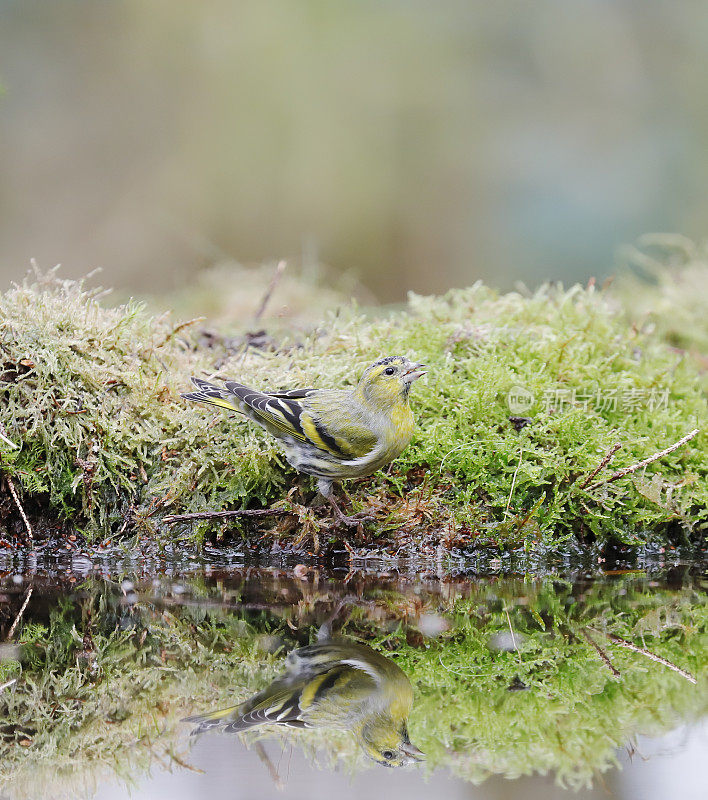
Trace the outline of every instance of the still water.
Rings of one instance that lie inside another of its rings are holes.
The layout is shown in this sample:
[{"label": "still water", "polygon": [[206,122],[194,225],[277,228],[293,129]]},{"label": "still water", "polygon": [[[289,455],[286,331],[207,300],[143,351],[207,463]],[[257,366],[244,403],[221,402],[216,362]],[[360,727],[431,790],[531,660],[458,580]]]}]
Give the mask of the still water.
[{"label": "still water", "polygon": [[701,565],[677,562],[609,572],[563,567],[505,574],[498,565],[425,570],[422,566],[354,563],[333,570],[294,562],[249,566],[237,555],[211,554],[208,560],[139,561],[98,553],[0,560],[0,782],[2,798],[188,799],[212,794],[236,798],[457,798],[624,798],[628,800],[708,797],[705,759],[708,754],[708,583]]}]

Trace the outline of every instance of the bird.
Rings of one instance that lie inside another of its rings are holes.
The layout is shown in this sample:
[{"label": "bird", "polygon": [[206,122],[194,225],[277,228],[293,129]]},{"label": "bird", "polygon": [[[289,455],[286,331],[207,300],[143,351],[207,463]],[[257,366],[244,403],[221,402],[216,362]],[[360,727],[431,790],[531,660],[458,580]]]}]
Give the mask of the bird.
[{"label": "bird", "polygon": [[286,659],[285,672],[264,689],[238,705],[201,715],[187,717],[184,721],[196,725],[191,734],[196,737],[211,729],[226,733],[238,733],[260,726],[271,725],[295,728],[315,728],[349,730],[366,755],[376,763],[389,767],[406,766],[425,759],[424,753],[409,740],[408,719],[413,701],[413,691],[408,677],[395,663],[367,645],[342,637],[333,637],[289,652]]},{"label": "bird", "polygon": [[281,391],[259,391],[233,381],[225,381],[223,388],[197,377],[190,378],[198,390],[180,395],[183,399],[210,404],[241,413],[264,429],[278,441],[289,464],[297,471],[316,477],[319,492],[329,503],[339,521],[350,526],[357,526],[368,516],[344,514],[335,500],[333,484],[337,481],[368,476],[397,458],[410,442],[414,431],[414,420],[408,399],[412,383],[427,373],[424,365],[399,355],[379,359],[366,368],[356,386],[350,389],[296,389]]}]

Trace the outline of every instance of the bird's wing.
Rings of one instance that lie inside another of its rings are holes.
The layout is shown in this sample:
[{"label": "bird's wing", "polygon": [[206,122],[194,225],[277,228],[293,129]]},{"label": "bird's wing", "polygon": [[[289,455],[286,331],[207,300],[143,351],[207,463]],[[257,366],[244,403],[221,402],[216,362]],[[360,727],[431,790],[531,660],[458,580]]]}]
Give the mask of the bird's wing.
[{"label": "bird's wing", "polygon": [[191,736],[197,736],[211,729],[218,728],[222,729],[234,720],[239,718],[241,708],[243,704],[218,710],[201,715],[196,715],[184,718],[182,721],[194,724],[195,726],[191,732]]},{"label": "bird's wing", "polygon": [[267,394],[272,397],[278,398],[302,399],[318,392],[319,390],[312,388],[300,389],[286,390],[281,392],[268,392]]},{"label": "bird's wing", "polygon": [[337,459],[347,459],[355,455],[348,446],[347,441],[332,435],[313,406],[313,399],[326,397],[330,403],[336,406],[347,394],[347,392],[315,390],[293,390],[289,392],[268,393],[255,391],[235,382],[225,382],[227,391],[237,398],[253,412],[261,423],[270,426]]},{"label": "bird's wing", "polygon": [[362,709],[374,704],[375,700],[381,696],[379,685],[368,673],[345,663],[341,663],[307,681],[299,700],[302,718],[308,725],[327,727],[348,727],[361,713]]},{"label": "bird's wing", "polygon": [[409,679],[395,662],[364,644],[339,637],[335,637],[292,651],[285,662],[289,675],[306,675],[310,680],[309,685],[318,690],[318,702],[308,715],[308,720],[313,724],[336,726],[336,721],[344,706],[350,710],[368,708],[385,703],[395,718],[402,719],[408,716],[413,700],[413,693]]},{"label": "bird's wing", "polygon": [[192,380],[198,391],[180,395],[185,399],[211,404],[228,410],[242,413],[265,428],[276,437],[288,436],[304,442],[307,440],[299,421],[301,410],[298,400],[281,397],[272,397],[268,394],[257,391],[235,382],[227,382],[224,389],[194,376]]},{"label": "bird's wing", "polygon": [[268,687],[240,705],[186,718],[183,721],[195,724],[192,735],[199,735],[211,729],[217,729],[223,732],[237,733],[263,724],[282,724],[303,728],[304,724],[300,717],[300,709],[299,705],[300,691],[281,680],[276,680]]},{"label": "bird's wing", "polygon": [[328,671],[337,665],[343,664],[365,673],[378,683],[382,680],[387,671],[394,663],[366,645],[335,636],[291,651],[286,661],[286,669],[289,676],[306,675],[310,676]]},{"label": "bird's wing", "polygon": [[369,420],[363,415],[360,405],[349,391],[340,391],[336,392],[323,390],[308,396],[301,402],[318,431],[323,431],[330,441],[334,443],[347,463],[355,463],[360,459],[367,459],[380,444],[379,438],[372,428]]},{"label": "bird's wing", "polygon": [[225,384],[226,390],[244,406],[245,413],[252,412],[249,416],[269,427],[271,426],[282,433],[304,442],[307,438],[302,428],[300,421],[302,410],[301,404],[297,399],[271,396],[270,394],[251,389],[241,384],[228,380]]},{"label": "bird's wing", "polygon": [[306,389],[269,393],[258,391],[233,381],[227,381],[223,389],[199,378],[192,377],[192,381],[199,391],[181,395],[186,399],[207,403],[242,413],[265,428],[277,438],[290,437],[340,460],[357,459],[370,453],[377,445],[377,437],[363,425],[353,422],[347,408],[349,393],[345,391]]},{"label": "bird's wing", "polygon": [[350,714],[353,706],[365,701],[377,688],[377,684],[367,675],[345,664],[336,664],[329,669],[314,676],[304,674],[296,679],[279,679],[239,706],[187,718],[185,721],[198,724],[191,734],[197,735],[215,727],[226,733],[238,733],[260,725],[274,724],[300,728],[326,724],[336,725],[344,715]]},{"label": "bird's wing", "polygon": [[235,733],[257,726],[267,724],[278,724],[296,727],[304,727],[305,723],[301,716],[301,709],[299,703],[302,687],[288,685],[283,681],[277,680],[263,691],[244,703],[240,713],[238,717],[222,727],[225,732]]}]

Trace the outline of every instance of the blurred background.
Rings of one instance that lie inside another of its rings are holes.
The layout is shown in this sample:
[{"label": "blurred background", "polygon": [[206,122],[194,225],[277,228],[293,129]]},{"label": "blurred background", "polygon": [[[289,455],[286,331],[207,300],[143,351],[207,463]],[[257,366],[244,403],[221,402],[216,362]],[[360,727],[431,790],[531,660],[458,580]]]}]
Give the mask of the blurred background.
[{"label": "blurred background", "polygon": [[23,276],[33,256],[45,268],[61,261],[64,275],[77,276],[102,266],[102,282],[133,292],[174,292],[214,263],[233,260],[248,264],[284,258],[308,271],[323,263],[331,276],[354,273],[371,296],[383,301],[403,300],[407,291],[436,292],[482,279],[502,288],[554,278],[569,282],[610,274],[617,247],[648,231],[674,231],[701,239],[708,219],[708,4],[693,0],[544,0],[491,3],[481,0],[297,0],[199,0],[0,0],[0,287]]}]

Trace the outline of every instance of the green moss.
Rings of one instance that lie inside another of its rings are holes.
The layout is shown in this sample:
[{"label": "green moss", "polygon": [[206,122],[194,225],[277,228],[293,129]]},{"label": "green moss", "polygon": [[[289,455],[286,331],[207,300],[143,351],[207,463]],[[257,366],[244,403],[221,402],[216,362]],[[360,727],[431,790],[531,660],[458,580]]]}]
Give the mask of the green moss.
[{"label": "green moss", "polygon": [[205,614],[198,609],[177,618],[166,612],[125,609],[115,594],[93,590],[75,605],[64,599],[53,609],[43,637],[24,629],[19,637],[23,647],[22,669],[16,669],[17,684],[0,695],[2,718],[0,725],[0,784],[19,796],[30,796],[49,781],[58,796],[77,797],[77,783],[89,786],[104,775],[115,775],[129,782],[136,773],[146,772],[154,760],[180,761],[187,747],[178,738],[180,714],[190,696],[204,692],[209,699],[224,698],[230,692],[242,694],[268,673],[268,665],[273,659],[259,647],[255,630],[238,617]]},{"label": "green moss", "polygon": [[[604,636],[608,631],[630,639],[700,675],[705,669],[705,656],[701,651],[708,641],[706,597],[690,592],[652,594],[643,583],[631,578],[619,586],[594,587],[584,594],[565,581],[526,583],[507,581],[500,585],[475,587],[468,598],[456,602],[449,616],[451,630],[440,640],[417,650],[402,646],[398,664],[418,681],[419,697],[410,726],[433,764],[446,763],[458,774],[475,782],[498,772],[510,778],[529,773],[554,774],[559,781],[572,784],[590,783],[594,774],[615,765],[615,753],[638,733],[656,735],[675,727],[678,717],[697,719],[708,710],[705,681],[696,689],[680,676],[638,654],[613,646]],[[581,634],[588,628],[622,674],[616,680]],[[497,653],[489,646],[500,633],[516,642],[518,649]]]},{"label": "green moss", "polygon": [[[80,284],[49,275],[0,295],[0,421],[20,449],[13,451],[0,440],[2,466],[23,486],[25,498],[36,496],[96,537],[136,528],[163,537],[162,517],[169,513],[262,505],[283,498],[295,477],[267,436],[243,420],[185,403],[179,397],[192,374],[234,378],[258,388],[353,384],[366,364],[385,353],[408,353],[430,365],[430,378],[415,385],[412,403],[419,427],[415,440],[389,470],[354,485],[354,503],[379,508],[379,531],[396,529],[417,535],[434,533],[445,546],[561,544],[571,532],[638,543],[647,532],[677,523],[688,535],[698,536],[708,522],[706,403],[697,366],[648,327],[629,326],[616,301],[593,289],[543,287],[531,296],[496,293],[481,285],[435,297],[412,296],[407,309],[366,319],[349,307],[327,317],[315,333],[272,350],[237,351],[200,345],[198,334],[165,316],[152,318],[138,303],[108,309]],[[615,483],[582,490],[580,479],[594,469],[616,441],[622,446],[599,480],[668,446],[697,426],[702,432],[684,447]],[[528,400],[522,415],[508,397],[519,386]],[[200,536],[204,525],[175,529],[180,536]],[[534,419],[519,431],[508,418],[516,414]]]}]

